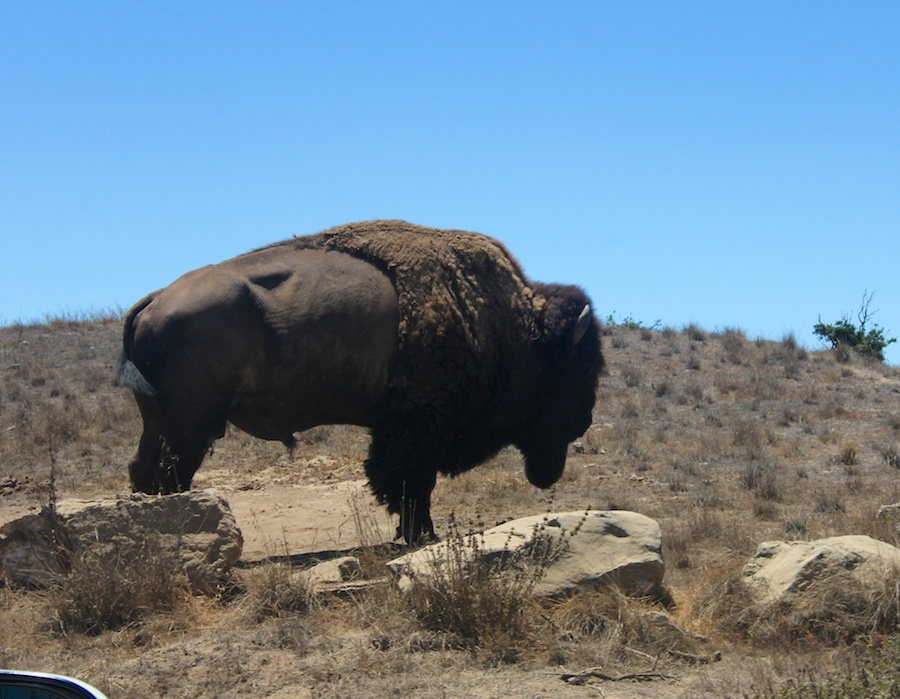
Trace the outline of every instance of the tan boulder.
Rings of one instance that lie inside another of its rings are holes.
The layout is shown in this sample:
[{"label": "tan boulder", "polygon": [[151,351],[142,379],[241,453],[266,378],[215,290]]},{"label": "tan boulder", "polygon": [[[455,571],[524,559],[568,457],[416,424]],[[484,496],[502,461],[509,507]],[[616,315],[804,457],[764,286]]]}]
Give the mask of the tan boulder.
[{"label": "tan boulder", "polygon": [[240,558],[243,540],[228,504],[222,497],[212,491],[193,491],[169,496],[134,495],[97,501],[69,500],[59,502],[54,509],[14,520],[0,527],[0,579],[26,586],[45,586],[66,571],[71,556],[90,555],[113,563],[130,557],[145,555],[149,548],[176,561],[190,580],[194,590],[204,592],[214,590],[225,574]]},{"label": "tan boulder", "polygon": [[474,536],[453,539],[428,546],[389,562],[388,567],[398,577],[400,588],[409,588],[414,580],[437,576],[454,558],[473,562],[477,557],[488,564],[503,560],[514,560],[533,567],[543,568],[543,575],[535,585],[534,593],[539,596],[553,596],[569,593],[580,588],[615,584],[627,593],[663,597],[667,596],[662,584],[664,565],[661,552],[661,535],[658,523],[648,517],[629,511],[581,511],[533,516],[514,520]]},{"label": "tan boulder", "polygon": [[884,590],[886,583],[896,579],[900,566],[900,549],[864,535],[849,535],[804,542],[771,541],[760,544],[756,553],[744,567],[742,574],[751,596],[757,603],[766,605],[781,601],[798,602],[806,596],[820,594],[822,585],[832,581],[831,594],[836,594],[842,589],[856,597],[866,592],[877,593]]}]

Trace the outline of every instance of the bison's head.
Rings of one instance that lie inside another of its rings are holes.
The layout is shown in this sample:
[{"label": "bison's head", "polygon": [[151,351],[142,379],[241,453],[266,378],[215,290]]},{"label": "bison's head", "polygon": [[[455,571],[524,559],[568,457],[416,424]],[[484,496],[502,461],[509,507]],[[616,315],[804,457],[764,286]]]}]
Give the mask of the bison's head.
[{"label": "bison's head", "polygon": [[582,435],[591,424],[598,379],[604,364],[600,343],[600,326],[592,312],[589,297],[577,287],[556,285],[537,285],[537,292],[546,300],[536,318],[540,335],[536,342],[537,360],[536,408],[516,443],[525,458],[527,479],[536,486],[547,489],[560,478],[564,469],[568,445]]}]

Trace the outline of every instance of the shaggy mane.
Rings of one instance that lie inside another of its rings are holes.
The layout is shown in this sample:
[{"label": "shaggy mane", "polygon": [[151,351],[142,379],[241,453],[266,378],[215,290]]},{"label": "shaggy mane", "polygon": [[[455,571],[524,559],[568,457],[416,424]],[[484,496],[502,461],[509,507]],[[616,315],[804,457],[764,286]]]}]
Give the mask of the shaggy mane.
[{"label": "shaggy mane", "polygon": [[[401,361],[405,364],[414,385],[425,394],[434,389],[447,393],[448,387],[465,386],[468,394],[480,383],[478,374],[496,377],[494,364],[498,343],[503,337],[537,337],[535,318],[535,294],[519,263],[501,242],[485,235],[466,231],[428,228],[397,220],[380,220],[347,224],[314,235],[296,237],[273,245],[304,249],[331,250],[346,253],[369,262],[386,273],[393,282],[398,295],[400,313],[399,330]],[[455,413],[465,412],[464,405],[446,405]],[[461,398],[448,396],[448,403],[457,403]]]}]

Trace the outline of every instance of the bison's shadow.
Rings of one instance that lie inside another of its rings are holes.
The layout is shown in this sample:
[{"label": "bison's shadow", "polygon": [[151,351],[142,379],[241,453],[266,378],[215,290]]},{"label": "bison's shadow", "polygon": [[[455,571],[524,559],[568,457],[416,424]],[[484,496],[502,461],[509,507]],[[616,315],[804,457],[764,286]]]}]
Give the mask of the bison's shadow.
[{"label": "bison's shadow", "polygon": [[387,560],[398,557],[412,550],[409,545],[396,542],[392,542],[368,546],[356,546],[343,549],[335,549],[293,554],[272,555],[250,560],[241,559],[234,565],[237,569],[252,569],[275,563],[286,564],[293,568],[305,569],[327,561],[348,556],[360,557],[364,556],[371,557],[377,560]]}]

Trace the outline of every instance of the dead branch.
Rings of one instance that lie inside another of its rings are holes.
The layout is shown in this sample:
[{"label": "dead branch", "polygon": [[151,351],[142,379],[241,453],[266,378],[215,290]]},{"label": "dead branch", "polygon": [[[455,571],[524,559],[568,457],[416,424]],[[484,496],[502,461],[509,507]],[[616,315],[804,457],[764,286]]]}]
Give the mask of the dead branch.
[{"label": "dead branch", "polygon": [[603,672],[602,668],[597,667],[588,669],[577,673],[564,673],[558,676],[565,682],[574,685],[585,685],[589,679],[598,679],[617,682],[626,681],[633,681],[642,682],[660,680],[667,680],[678,681],[678,677],[672,676],[657,672],[641,672],[627,673],[620,675],[613,675]]}]

